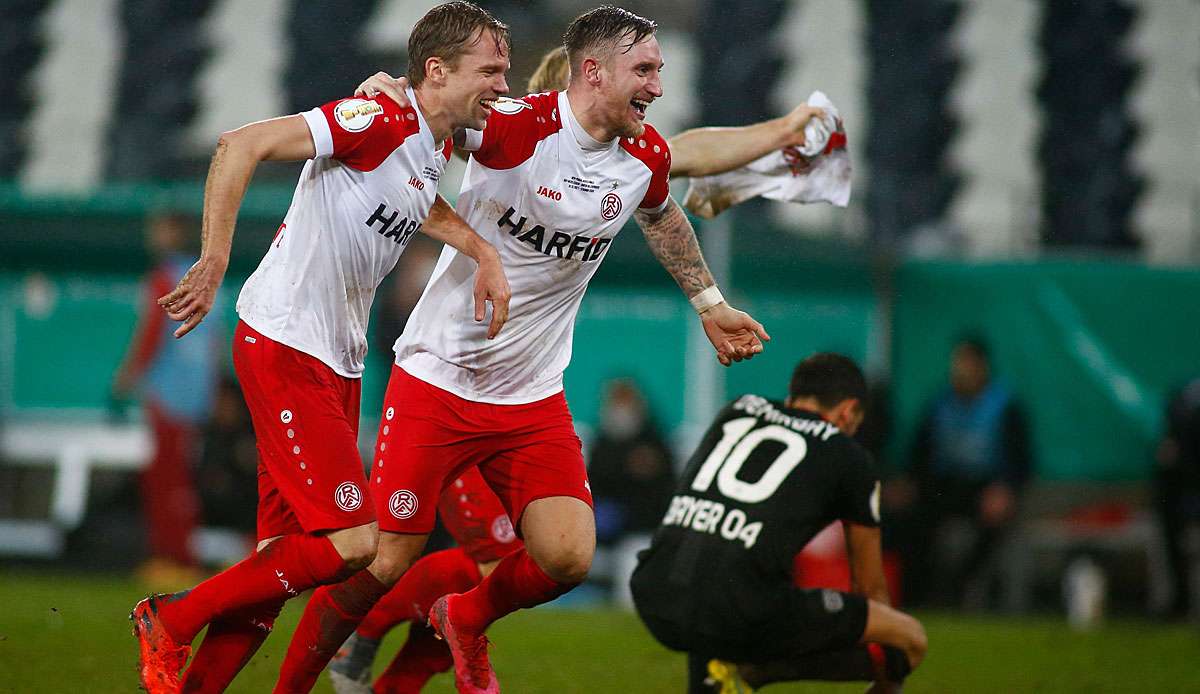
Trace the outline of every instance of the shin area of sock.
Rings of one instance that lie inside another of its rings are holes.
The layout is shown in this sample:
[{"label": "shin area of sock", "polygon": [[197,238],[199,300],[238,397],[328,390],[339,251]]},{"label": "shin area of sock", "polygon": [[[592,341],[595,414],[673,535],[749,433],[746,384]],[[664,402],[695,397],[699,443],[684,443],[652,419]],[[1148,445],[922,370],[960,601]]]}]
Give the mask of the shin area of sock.
[{"label": "shin area of sock", "polygon": [[314,592],[296,629],[286,655],[275,690],[278,693],[305,692],[310,691],[320,673],[376,602],[387,592],[387,587],[365,568],[339,584],[320,587]]}]

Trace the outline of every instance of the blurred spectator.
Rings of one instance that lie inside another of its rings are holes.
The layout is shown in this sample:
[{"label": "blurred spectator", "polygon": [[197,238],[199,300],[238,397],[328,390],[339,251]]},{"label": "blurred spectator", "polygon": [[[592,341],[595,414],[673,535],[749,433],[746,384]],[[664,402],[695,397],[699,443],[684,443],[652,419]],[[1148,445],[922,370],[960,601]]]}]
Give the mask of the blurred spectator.
[{"label": "blurred spectator", "polygon": [[628,593],[628,581],[636,564],[636,553],[649,545],[651,535],[659,524],[674,485],[673,455],[650,415],[643,395],[632,380],[618,378],[608,384],[600,417],[599,433],[591,449],[588,472],[595,508],[598,542],[611,549],[614,596],[619,603],[631,606],[632,600]]},{"label": "blurred spectator", "polygon": [[[901,550],[909,562],[904,591],[915,602],[928,601],[985,603],[991,562],[1014,523],[1018,501],[1033,469],[1025,414],[1010,388],[992,377],[988,351],[984,341],[965,337],[954,346],[949,367],[950,387],[933,401],[919,427],[906,489],[888,494],[891,503],[908,509],[899,515],[908,522],[909,545]],[[942,543],[953,522],[967,529],[961,552],[947,552]],[[958,554],[958,561],[946,561],[948,554]]]},{"label": "blurred spectator", "polygon": [[1189,527],[1200,525],[1200,377],[1189,382],[1170,398],[1167,408],[1165,434],[1157,449],[1155,476],[1156,492],[1155,503],[1166,546],[1173,584],[1173,597],[1169,609],[1170,616],[1184,618],[1190,614],[1192,607],[1191,600],[1195,590],[1191,568],[1192,558],[1187,548]]},{"label": "blurred spectator", "polygon": [[237,530],[254,539],[256,522],[258,457],[255,437],[250,416],[236,381],[230,377],[223,377],[217,387],[211,416],[204,431],[203,450],[197,475],[202,511],[201,516],[205,525]]},{"label": "blurred spectator", "polygon": [[197,523],[199,504],[193,477],[199,432],[209,414],[219,361],[212,333],[215,321],[204,321],[186,339],[176,340],[173,335],[176,325],[168,319],[156,299],[171,291],[197,258],[184,250],[191,235],[187,220],[176,213],[154,213],[147,219],[145,240],[154,263],[145,281],[137,326],[110,388],[114,403],[139,395],[154,442],[153,458],[141,474],[140,490],[151,555],[138,573],[151,584],[170,583],[196,564],[188,542]]},{"label": "blurred spectator", "polygon": [[609,383],[602,408],[599,434],[591,450],[588,472],[597,514],[597,532],[600,543],[612,544],[626,534],[653,532],[657,527],[673,486],[674,476],[671,452],[650,416],[644,399],[634,381],[619,378]]}]

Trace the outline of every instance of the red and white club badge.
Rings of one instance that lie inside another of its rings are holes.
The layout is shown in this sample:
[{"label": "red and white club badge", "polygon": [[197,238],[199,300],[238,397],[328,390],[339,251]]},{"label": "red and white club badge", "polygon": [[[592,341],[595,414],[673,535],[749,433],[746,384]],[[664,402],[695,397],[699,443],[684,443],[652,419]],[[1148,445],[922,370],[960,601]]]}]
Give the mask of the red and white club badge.
[{"label": "red and white club badge", "polygon": [[344,511],[350,512],[356,510],[362,505],[363,497],[361,490],[352,482],[344,482],[335,489],[335,502],[338,507]]},{"label": "red and white club badge", "polygon": [[491,532],[492,536],[496,541],[507,544],[513,542],[516,538],[515,532],[511,521],[507,515],[500,515],[495,518],[491,525]]},{"label": "red and white club badge", "polygon": [[604,196],[601,202],[601,212],[603,219],[611,221],[619,215],[622,209],[622,201],[618,194],[611,192]]},{"label": "red and white club badge", "polygon": [[408,519],[416,514],[418,506],[418,500],[416,495],[412,492],[405,489],[401,489],[394,493],[389,500],[389,510],[392,515],[398,519]]}]

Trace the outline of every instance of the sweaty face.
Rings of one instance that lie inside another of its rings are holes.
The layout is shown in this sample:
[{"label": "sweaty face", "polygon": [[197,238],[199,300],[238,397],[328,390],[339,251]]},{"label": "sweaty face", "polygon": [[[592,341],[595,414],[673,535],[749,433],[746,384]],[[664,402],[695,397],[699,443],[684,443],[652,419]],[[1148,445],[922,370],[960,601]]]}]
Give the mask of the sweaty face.
[{"label": "sweaty face", "polygon": [[600,86],[609,129],[620,137],[638,137],[643,133],[646,111],[652,101],[663,95],[660,75],[663,65],[662,54],[657,40],[652,34],[625,52],[621,41],[606,65],[606,78]]},{"label": "sweaty face", "polygon": [[505,77],[509,65],[509,52],[507,46],[486,30],[460,58],[448,74],[447,88],[452,96],[449,100],[455,107],[454,122],[455,128],[483,129],[497,98],[509,92]]}]

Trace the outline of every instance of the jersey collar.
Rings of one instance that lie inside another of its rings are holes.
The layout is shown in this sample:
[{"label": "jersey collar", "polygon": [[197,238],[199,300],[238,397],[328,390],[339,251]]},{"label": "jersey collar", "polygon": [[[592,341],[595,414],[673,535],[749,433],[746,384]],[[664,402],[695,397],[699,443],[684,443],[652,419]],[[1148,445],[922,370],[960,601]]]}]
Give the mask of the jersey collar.
[{"label": "jersey collar", "polygon": [[437,153],[442,150],[433,140],[432,132],[427,123],[421,110],[413,88],[411,86],[406,89],[406,94],[413,110],[417,116],[419,127],[419,136],[427,148]]},{"label": "jersey collar", "polygon": [[574,114],[565,90],[558,93],[559,110],[562,115],[562,121],[567,129],[573,136],[581,148],[586,151],[599,151],[609,149],[618,145],[619,138],[606,142],[598,141],[590,135],[577,120]]}]

